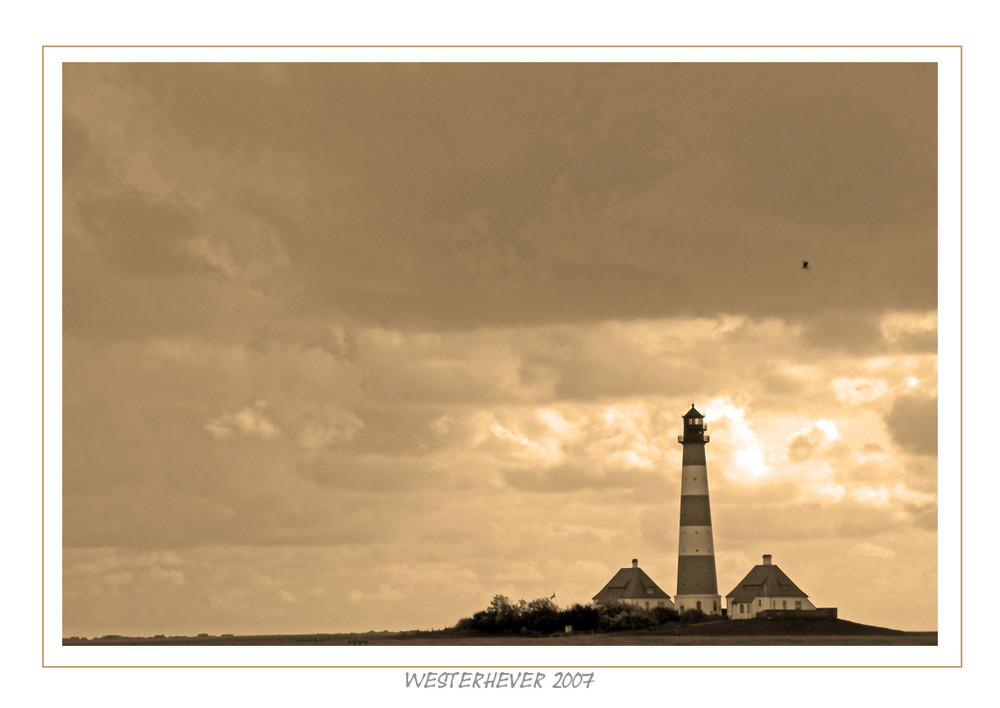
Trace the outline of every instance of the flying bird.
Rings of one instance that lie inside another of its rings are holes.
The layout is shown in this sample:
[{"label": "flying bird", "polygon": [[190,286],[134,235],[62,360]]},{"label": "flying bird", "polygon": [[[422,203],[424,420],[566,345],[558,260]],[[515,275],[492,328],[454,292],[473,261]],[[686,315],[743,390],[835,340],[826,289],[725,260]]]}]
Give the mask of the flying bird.
[{"label": "flying bird", "polygon": [[802,261],[802,268],[804,269],[808,269],[809,266],[809,262],[807,261]]}]

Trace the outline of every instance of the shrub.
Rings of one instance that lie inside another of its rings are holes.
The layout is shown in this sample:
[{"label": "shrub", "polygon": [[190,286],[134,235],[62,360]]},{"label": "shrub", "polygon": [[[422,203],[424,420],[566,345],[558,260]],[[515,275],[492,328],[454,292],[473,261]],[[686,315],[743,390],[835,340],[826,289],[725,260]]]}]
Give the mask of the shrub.
[{"label": "shrub", "polygon": [[697,623],[706,621],[708,617],[702,610],[694,609],[688,609],[680,617],[680,621],[687,623]]},{"label": "shrub", "polygon": [[[585,631],[595,631],[599,629],[600,619],[600,614],[598,608],[592,605],[582,605],[577,603],[559,613],[559,624],[562,628],[566,625],[572,625],[573,629],[578,632]],[[557,626],[557,631],[561,627]]]},{"label": "shrub", "polygon": [[655,626],[657,623],[652,611],[631,604],[618,602],[620,603],[599,606],[599,628],[603,631],[619,631],[633,629],[643,629]]},{"label": "shrub", "polygon": [[561,633],[566,625],[571,625],[576,632],[611,631],[646,629],[678,620],[677,611],[667,608],[646,609],[626,602],[600,606],[575,604],[561,611],[550,598],[540,598],[527,602],[520,600],[516,606],[505,596],[496,594],[487,609],[474,613],[472,617],[462,618],[454,625],[456,630],[490,634],[521,633],[546,634]]},{"label": "shrub", "polygon": [[473,620],[470,616],[459,620],[454,627],[455,630],[464,631],[474,631]]},{"label": "shrub", "polygon": [[658,625],[666,624],[678,621],[679,617],[678,611],[674,609],[666,607],[656,607],[651,610],[651,612],[655,621]]}]

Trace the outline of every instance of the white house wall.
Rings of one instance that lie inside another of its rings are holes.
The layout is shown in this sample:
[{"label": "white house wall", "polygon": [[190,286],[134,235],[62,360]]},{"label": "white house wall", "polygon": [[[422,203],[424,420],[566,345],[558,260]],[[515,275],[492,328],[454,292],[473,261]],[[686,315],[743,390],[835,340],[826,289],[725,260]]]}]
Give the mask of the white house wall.
[{"label": "white house wall", "polygon": [[[815,610],[816,608],[807,598],[797,597],[765,597],[756,599],[751,603],[731,603],[727,597],[728,616],[733,619],[749,619],[756,616],[759,612],[767,610]],[[796,603],[800,603],[797,607]]]},{"label": "white house wall", "polygon": [[639,607],[643,609],[654,609],[657,607],[664,607],[670,609],[674,609],[675,607],[673,602],[669,599],[655,598],[651,598],[647,599],[643,598],[629,598],[627,599],[623,599],[621,602]]}]

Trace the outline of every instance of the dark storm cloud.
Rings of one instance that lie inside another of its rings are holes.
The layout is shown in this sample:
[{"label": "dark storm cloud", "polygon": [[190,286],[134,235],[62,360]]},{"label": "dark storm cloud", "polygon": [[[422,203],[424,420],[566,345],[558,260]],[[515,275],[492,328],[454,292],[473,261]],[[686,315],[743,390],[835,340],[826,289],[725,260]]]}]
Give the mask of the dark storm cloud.
[{"label": "dark storm cloud", "polygon": [[877,351],[882,343],[879,319],[880,312],[874,311],[858,311],[846,312],[831,308],[824,308],[815,313],[816,317],[808,318],[803,324],[802,338],[811,345],[820,348],[841,349],[853,352],[871,353]]},{"label": "dark storm cloud", "polygon": [[[65,182],[64,201],[68,235],[66,257],[71,272],[83,262],[109,268],[104,277],[158,278],[174,276],[196,268],[200,265],[185,246],[197,230],[197,211],[175,198],[152,195],[125,183],[95,146],[86,127],[80,119],[67,114],[64,125],[63,157]],[[70,290],[65,296],[71,300],[75,293]]]},{"label": "dark storm cloud", "polygon": [[87,125],[83,119],[74,116],[67,111],[63,116],[62,146],[64,189],[64,208],[74,202],[80,193],[96,191],[107,187],[114,177],[114,172],[103,157],[97,151],[91,140]]},{"label": "dark storm cloud", "polygon": [[917,393],[901,395],[894,400],[891,408],[884,416],[885,425],[893,440],[903,450],[914,454],[929,455],[937,455],[937,398]]},{"label": "dark storm cloud", "polygon": [[[807,79],[793,70],[771,73],[771,67],[758,65],[746,69],[746,78],[767,76],[765,91],[752,82],[753,89],[736,89],[740,94],[739,111],[723,112],[734,129],[759,136],[757,140],[739,142],[736,160],[746,174],[754,174],[754,179],[744,181],[734,195],[755,208],[778,213],[804,223],[821,222],[855,228],[897,222],[919,211],[936,213],[936,64],[892,64],[854,65],[813,64]],[[891,248],[905,237],[898,233],[893,239],[875,238],[866,249],[856,242],[853,249],[869,258],[889,263]]]},{"label": "dark storm cloud", "polygon": [[178,275],[201,266],[187,248],[187,244],[194,235],[196,227],[193,210],[175,202],[157,199],[133,190],[111,196],[94,198],[80,205],[83,231],[98,244],[98,251],[105,254],[114,267],[122,268],[128,276],[142,276],[157,277]]},{"label": "dark storm cloud", "polygon": [[[933,65],[573,64],[282,65],[132,65],[110,72],[148,118],[124,117],[140,141],[168,136],[182,146],[225,161],[274,151],[295,165],[304,180],[300,208],[254,199],[259,217],[275,225],[298,278],[287,303],[298,311],[341,312],[392,326],[468,327],[490,323],[549,322],[733,312],[812,320],[822,306],[833,318],[808,329],[824,345],[826,333],[858,339],[874,334],[855,325],[883,307],[931,308],[935,300],[935,74]],[[800,258],[815,263],[808,279],[797,270]],[[852,325],[838,325],[841,311],[856,311]]]},{"label": "dark storm cloud", "polygon": [[130,339],[156,335],[200,333],[231,337],[249,320],[265,315],[260,302],[251,302],[246,288],[228,285],[191,247],[197,234],[204,228],[203,214],[175,194],[163,195],[144,191],[129,183],[107,146],[98,147],[82,120],[67,113],[64,125],[64,243],[63,317],[65,333],[90,338]]},{"label": "dark storm cloud", "polygon": [[907,505],[904,508],[908,515],[912,520],[915,526],[926,531],[936,532],[938,528],[938,505],[935,503],[926,503]]}]

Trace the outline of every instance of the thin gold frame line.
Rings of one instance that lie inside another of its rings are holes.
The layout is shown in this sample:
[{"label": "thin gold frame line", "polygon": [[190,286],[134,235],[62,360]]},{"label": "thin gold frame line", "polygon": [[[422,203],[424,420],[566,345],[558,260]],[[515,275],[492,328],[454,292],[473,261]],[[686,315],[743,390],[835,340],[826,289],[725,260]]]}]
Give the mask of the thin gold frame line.
[{"label": "thin gold frame line", "polygon": [[43,48],[189,48],[300,48],[304,49],[321,48],[439,48],[483,49],[508,48],[611,48],[636,49],[663,48],[815,48],[819,49],[830,48],[961,48],[965,45],[366,45],[361,45],[43,45]]}]

